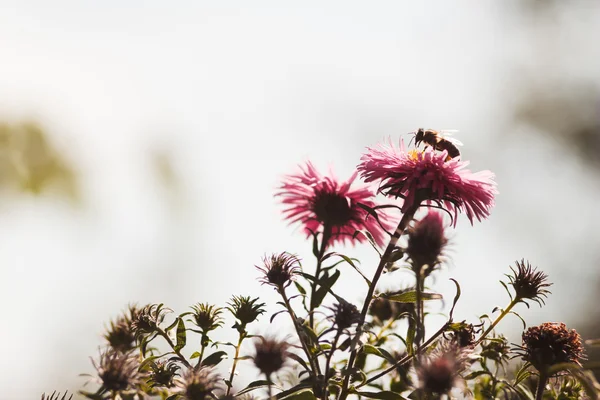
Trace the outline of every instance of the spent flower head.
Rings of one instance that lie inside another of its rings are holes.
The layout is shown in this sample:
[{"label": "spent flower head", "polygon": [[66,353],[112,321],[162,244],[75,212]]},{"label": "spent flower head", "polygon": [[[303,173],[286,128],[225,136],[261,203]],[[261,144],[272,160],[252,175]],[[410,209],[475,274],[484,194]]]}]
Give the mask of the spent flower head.
[{"label": "spent flower head", "polygon": [[222,308],[206,303],[199,303],[191,307],[193,311],[192,313],[193,321],[200,329],[203,333],[207,333],[214,330],[218,328],[222,325],[224,321],[221,315],[223,311]]},{"label": "spent flower head", "polygon": [[272,337],[259,337],[255,342],[255,353],[253,358],[255,366],[264,374],[268,377],[282,368],[288,358],[288,351],[289,345],[287,342],[278,340]]},{"label": "spent flower head", "polygon": [[180,365],[173,361],[161,360],[149,363],[150,373],[148,383],[151,387],[163,387],[170,388],[174,386],[174,381],[175,377],[179,376]]},{"label": "spent flower head", "polygon": [[263,266],[257,266],[255,267],[265,275],[259,279],[263,284],[267,284],[278,288],[284,288],[290,285],[301,268],[299,258],[295,255],[286,252],[275,254],[263,257]]},{"label": "spent flower head", "polygon": [[484,171],[473,173],[465,168],[469,163],[455,158],[447,161],[447,151],[439,152],[429,147],[423,151],[414,150],[407,151],[402,140],[398,149],[391,142],[387,145],[382,144],[374,148],[368,148],[367,153],[362,156],[358,169],[361,173],[361,177],[367,182],[380,181],[379,192],[391,197],[405,199],[401,210],[405,212],[416,204],[427,203],[435,203],[454,215],[454,225],[459,211],[464,212],[471,222],[476,218],[480,220],[487,218],[494,203],[494,198],[497,192],[494,174],[489,171]]},{"label": "spent flower head", "polygon": [[544,273],[531,266],[530,262],[523,259],[520,261],[516,261],[517,270],[510,266],[513,273],[512,275],[506,275],[510,280],[509,284],[513,287],[515,294],[515,300],[523,302],[529,307],[529,304],[524,300],[532,300],[540,305],[544,304],[544,300],[551,291],[545,289],[553,284],[547,281],[548,276]]},{"label": "spent flower head", "polygon": [[377,205],[374,201],[374,192],[363,186],[351,187],[357,176],[357,172],[353,174],[347,182],[340,182],[334,175],[322,176],[316,169],[311,162],[307,162],[298,173],[287,176],[275,195],[282,197],[282,202],[286,207],[284,211],[285,218],[292,223],[300,222],[303,226],[307,237],[319,233],[325,233],[328,237],[328,244],[350,242],[364,242],[367,238],[363,235],[354,235],[358,231],[367,230],[378,245],[383,246],[386,238],[384,227],[388,227],[387,214],[381,210],[377,211],[377,218],[369,213],[361,204],[373,211]]},{"label": "spent flower head", "polygon": [[185,400],[201,400],[212,399],[214,395],[213,392],[220,389],[220,383],[221,379],[214,369],[206,366],[203,366],[199,368],[192,368],[187,370],[182,377],[176,380],[175,384],[178,389],[175,393]]},{"label": "spent flower head", "polygon": [[353,325],[359,323],[361,318],[361,314],[356,306],[352,304],[341,298],[339,298],[337,303],[332,307],[329,308],[333,311],[332,319],[335,325],[340,332],[345,330],[349,328]]},{"label": "spent flower head", "polygon": [[104,335],[104,337],[112,348],[118,351],[125,353],[136,347],[136,338],[131,319],[127,315],[122,315],[115,320],[110,322],[110,326]]},{"label": "spent flower head", "polygon": [[476,342],[474,333],[478,331],[474,325],[463,321],[459,322],[450,324],[448,328],[451,334],[451,341],[455,343],[459,348],[472,347]]},{"label": "spent flower head", "polygon": [[554,365],[564,363],[572,363],[580,365],[580,361],[584,358],[584,351],[580,335],[573,329],[569,331],[564,323],[551,323],[547,322],[537,326],[528,328],[522,335],[523,345],[516,348],[517,353],[526,361],[530,363],[539,371],[545,373]]},{"label": "spent flower head", "polygon": [[97,364],[93,359],[92,362],[96,370],[103,389],[115,392],[120,392],[135,388],[140,383],[141,379],[138,369],[140,365],[137,357],[132,352],[126,353],[118,352],[110,348],[100,353],[100,358]]},{"label": "spent flower head", "polygon": [[442,215],[438,212],[434,211],[429,211],[426,216],[415,222],[408,230],[408,242],[405,252],[410,257],[413,267],[418,273],[424,265],[428,265],[424,272],[426,277],[440,261],[440,258],[448,241],[444,234],[444,224]]},{"label": "spent flower head", "polygon": [[227,308],[240,323],[242,327],[253,322],[262,314],[266,312],[265,308],[265,303],[260,303],[258,298],[251,299],[250,297],[238,296],[233,296]]},{"label": "spent flower head", "polygon": [[169,308],[165,308],[162,304],[150,304],[152,305],[147,305],[141,309],[136,314],[132,320],[132,327],[135,333],[136,337],[142,336],[156,332],[159,328],[167,313],[172,312]]}]

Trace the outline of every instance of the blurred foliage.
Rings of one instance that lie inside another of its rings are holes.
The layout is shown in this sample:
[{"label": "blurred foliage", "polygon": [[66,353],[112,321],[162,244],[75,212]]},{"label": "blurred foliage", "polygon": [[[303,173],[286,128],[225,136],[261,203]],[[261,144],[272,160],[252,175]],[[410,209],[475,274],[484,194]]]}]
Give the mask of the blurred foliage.
[{"label": "blurred foliage", "polygon": [[36,195],[43,195],[50,192],[73,201],[79,200],[79,189],[74,169],[66,159],[51,144],[47,133],[37,124],[28,122],[13,124],[0,122],[0,188],[18,193],[28,193]]},{"label": "blurred foliage", "polygon": [[524,99],[516,113],[517,119],[530,125],[544,134],[548,134],[562,141],[570,148],[574,149],[582,159],[600,169],[600,117],[600,89],[590,84],[582,85],[554,85],[550,83],[543,87],[535,87],[531,89],[524,95]]}]

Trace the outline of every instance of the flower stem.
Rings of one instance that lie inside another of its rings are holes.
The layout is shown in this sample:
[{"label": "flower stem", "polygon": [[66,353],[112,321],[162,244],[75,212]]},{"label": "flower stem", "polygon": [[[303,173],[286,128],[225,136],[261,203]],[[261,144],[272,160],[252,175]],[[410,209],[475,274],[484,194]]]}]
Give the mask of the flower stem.
[{"label": "flower stem", "polygon": [[271,400],[273,397],[272,390],[272,386],[271,375],[269,374],[270,375],[266,375],[267,380],[268,384],[268,399]]},{"label": "flower stem", "polygon": [[180,359],[183,364],[189,369],[193,369],[193,367],[186,359],[181,353],[179,350],[177,350],[174,344],[168,335],[163,329],[157,327],[159,335],[163,337],[167,342],[174,352]]},{"label": "flower stem", "polygon": [[245,331],[241,331],[239,335],[239,339],[236,347],[235,354],[231,371],[229,379],[229,381],[227,384],[227,390],[226,395],[228,396],[230,394],[232,386],[232,382],[234,378],[235,372],[242,343],[246,335]]},{"label": "flower stem", "polygon": [[317,257],[317,263],[316,267],[315,278],[311,286],[310,306],[309,313],[309,325],[311,329],[314,329],[314,308],[317,306],[314,304],[314,300],[321,270],[322,266],[322,260],[326,250],[328,242],[331,236],[331,230],[328,226],[324,226],[321,242]]},{"label": "flower stem", "polygon": [[480,337],[475,344],[475,346],[479,345],[495,327],[505,316],[509,314],[512,308],[519,302],[517,299],[513,299],[507,307],[501,313],[488,328]]},{"label": "flower stem", "polygon": [[541,400],[543,399],[543,395],[548,378],[547,378],[546,374],[540,372],[539,379],[537,387],[536,396],[536,400]]},{"label": "flower stem", "polygon": [[285,292],[285,288],[281,285],[278,290],[284,301],[287,311],[291,318],[299,340],[306,356],[312,369],[313,379],[317,379],[315,377],[320,374],[320,368],[318,362],[315,362],[312,356],[308,346],[303,338],[306,336],[302,331],[302,327],[298,324],[297,318],[293,309]]},{"label": "flower stem", "polygon": [[357,345],[359,339],[362,333],[362,329],[377,283],[381,276],[385,267],[388,262],[388,258],[403,233],[419,207],[420,202],[415,202],[415,204],[406,211],[403,216],[390,240],[381,258],[364,301],[359,322],[353,339],[351,343],[351,353],[347,364],[346,373],[342,386],[339,399],[345,400],[349,394],[349,383],[358,350]]},{"label": "flower stem", "polygon": [[424,280],[422,271],[424,267],[420,267],[416,273],[416,311],[417,315],[416,328],[416,340],[417,354],[420,354],[421,344],[425,335],[423,303],[423,292]]},{"label": "flower stem", "polygon": [[332,343],[332,346],[326,360],[325,367],[325,374],[323,380],[323,400],[327,400],[329,396],[328,395],[328,389],[329,377],[330,365],[333,353],[336,351],[337,344],[342,332],[338,330],[334,339]]},{"label": "flower stem", "polygon": [[[379,373],[368,379],[363,383],[357,386],[357,389],[366,385],[386,375],[398,367],[401,366],[412,359],[414,355],[409,354],[385,370]],[[445,332],[451,321],[449,321],[445,324],[421,346],[420,351],[424,351],[435,339]]]}]

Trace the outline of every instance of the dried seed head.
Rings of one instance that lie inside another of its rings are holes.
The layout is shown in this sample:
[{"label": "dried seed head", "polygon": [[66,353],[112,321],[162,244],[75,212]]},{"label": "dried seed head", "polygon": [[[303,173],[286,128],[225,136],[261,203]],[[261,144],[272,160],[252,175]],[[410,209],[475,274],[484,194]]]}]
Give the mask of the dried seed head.
[{"label": "dried seed head", "polygon": [[268,377],[273,373],[279,371],[284,365],[288,357],[288,353],[289,343],[272,338],[266,338],[260,337],[255,343],[255,348],[254,363],[257,368]]},{"label": "dried seed head", "polygon": [[240,323],[242,327],[254,321],[262,314],[267,311],[264,309],[265,303],[258,303],[259,298],[251,299],[250,297],[238,296],[233,296],[227,308]]},{"label": "dried seed head", "polygon": [[330,308],[334,313],[332,317],[335,325],[336,325],[338,330],[342,331],[349,328],[353,325],[359,323],[362,316],[356,306],[340,298],[338,302],[334,306]]},{"label": "dried seed head", "polygon": [[166,308],[161,304],[154,304],[152,305],[148,305],[139,310],[133,318],[132,321],[132,327],[137,337],[143,336],[155,332],[159,326],[164,320],[166,313],[172,312],[170,309]]},{"label": "dried seed head", "polygon": [[507,361],[509,358],[510,347],[508,341],[503,335],[496,337],[488,338],[483,342],[481,344],[482,349],[480,355],[485,358],[498,362]]},{"label": "dried seed head", "polygon": [[135,347],[135,333],[134,333],[131,325],[131,321],[123,316],[121,316],[115,321],[110,321],[110,327],[107,331],[104,336],[112,348],[123,353],[130,351]]},{"label": "dried seed head", "polygon": [[174,386],[174,378],[179,375],[180,366],[173,361],[158,360],[158,361],[150,363],[150,367],[151,371],[148,383],[152,387],[163,387],[170,388]]},{"label": "dried seed head", "polygon": [[222,308],[211,305],[207,303],[199,303],[194,306],[192,306],[193,312],[192,314],[194,323],[199,327],[202,332],[207,333],[220,327],[223,323],[223,319],[221,316],[222,312]]},{"label": "dried seed head", "polygon": [[523,346],[516,349],[524,360],[531,363],[538,371],[546,372],[551,366],[562,363],[574,363],[580,365],[580,361],[584,358],[584,352],[581,337],[574,329],[569,331],[564,323],[544,323],[539,326],[531,327],[522,334]]},{"label": "dried seed head", "polygon": [[449,326],[449,330],[451,331],[451,339],[457,346],[461,348],[470,347],[475,344],[475,336],[476,328],[471,324],[467,323],[464,321],[462,322],[454,323]]},{"label": "dried seed head", "polygon": [[201,400],[212,399],[213,392],[219,388],[220,378],[211,367],[201,367],[199,368],[192,368],[187,370],[182,377],[175,383],[180,389],[177,393],[185,399],[188,400]]},{"label": "dried seed head", "polygon": [[408,243],[406,251],[412,262],[413,269],[418,272],[423,266],[428,265],[424,272],[426,276],[433,271],[434,267],[439,263],[445,247],[448,242],[444,235],[444,227],[443,218],[440,213],[433,211],[429,211],[427,215],[413,225],[408,231]]},{"label": "dried seed head", "polygon": [[295,276],[300,269],[299,258],[292,254],[285,252],[278,254],[273,254],[269,257],[263,257],[263,267],[256,266],[256,268],[265,275],[260,280],[263,284],[267,284],[279,288],[284,288],[291,284]]},{"label": "dried seed head", "polygon": [[109,348],[108,350],[100,354],[100,359],[98,364],[92,361],[95,368],[102,383],[102,387],[109,391],[121,392],[135,387],[140,382],[140,377],[138,372],[139,362],[136,356],[131,353],[121,353]]},{"label": "dried seed head", "polygon": [[529,262],[523,259],[520,261],[516,261],[517,271],[511,267],[513,274],[511,275],[507,275],[515,292],[515,299],[523,302],[528,305],[524,300],[532,300],[536,302],[540,305],[544,304],[544,299],[551,292],[545,288],[553,285],[547,281],[547,275],[533,268]]}]

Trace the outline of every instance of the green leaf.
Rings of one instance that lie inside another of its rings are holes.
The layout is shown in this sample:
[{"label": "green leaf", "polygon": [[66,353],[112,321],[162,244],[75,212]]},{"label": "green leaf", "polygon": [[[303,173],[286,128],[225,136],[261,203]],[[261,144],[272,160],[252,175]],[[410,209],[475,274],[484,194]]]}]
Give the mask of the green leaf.
[{"label": "green leaf", "polygon": [[223,359],[227,357],[227,353],[224,351],[218,351],[208,356],[202,361],[202,365],[209,366],[214,366],[219,364]]},{"label": "green leaf", "polygon": [[306,295],[307,293],[305,289],[296,281],[294,281],[294,284],[299,292],[303,295]]},{"label": "green leaf", "polygon": [[311,311],[320,306],[326,295],[337,280],[340,276],[340,272],[341,271],[337,270],[330,277],[326,273],[323,278],[318,281],[320,287],[316,290],[315,295],[311,300]]},{"label": "green leaf", "polygon": [[267,387],[268,387],[269,382],[266,380],[258,380],[252,382],[245,388],[239,391],[235,396],[236,397],[252,391],[260,388]]},{"label": "green leaf", "polygon": [[310,372],[311,371],[307,364],[301,357],[296,354],[292,353],[289,353],[288,356],[299,363],[306,370]]},{"label": "green leaf", "polygon": [[290,395],[283,397],[281,397],[281,400],[315,400],[316,398],[313,393],[311,389],[305,389]]},{"label": "green leaf", "polygon": [[165,399],[166,400],[175,400],[179,398],[181,396],[178,394],[174,394],[170,396]]},{"label": "green leaf", "polygon": [[449,315],[449,320],[452,321],[453,317],[453,313],[456,305],[461,295],[461,289],[459,284],[455,279],[451,278],[450,279],[456,286],[456,294],[453,300],[453,302]]},{"label": "green leaf", "polygon": [[406,337],[406,346],[408,354],[413,355],[414,353],[413,345],[416,333],[416,325],[413,318],[409,318],[409,325]]},{"label": "green leaf", "polygon": [[288,399],[291,397],[287,397],[311,387],[313,385],[309,382],[302,382],[297,385],[287,390],[281,392],[275,395],[276,400],[277,399],[284,399],[284,398]]},{"label": "green leaf", "polygon": [[382,358],[386,358],[384,356],[377,347],[374,346],[369,344],[365,344],[362,348],[362,352],[363,352],[366,354],[370,354],[375,355]]},{"label": "green leaf", "polygon": [[[416,303],[417,299],[417,295],[416,291],[403,292],[403,293],[381,296],[390,301],[404,303]],[[421,297],[423,301],[432,300],[439,300],[443,298],[442,294],[422,292]]]},{"label": "green leaf", "polygon": [[193,353],[190,357],[190,359],[194,359],[200,357],[200,353],[196,351],[196,352]]},{"label": "green leaf", "polygon": [[178,319],[179,321],[177,325],[176,337],[177,341],[175,348],[176,351],[178,351],[185,347],[186,343],[186,330],[185,325],[183,319],[179,318]]},{"label": "green leaf", "polygon": [[475,371],[463,377],[463,379],[468,380],[474,379],[480,376],[484,375],[488,375],[493,376],[489,371],[479,370],[477,371]]},{"label": "green leaf", "polygon": [[367,278],[356,264],[355,261],[359,261],[358,260],[350,258],[345,255],[340,253],[333,252],[328,254],[328,256],[336,256],[342,258],[342,260],[348,264],[366,281],[367,285],[371,286],[371,281]]},{"label": "green leaf", "polygon": [[368,392],[356,391],[355,393],[363,397],[375,399],[390,400],[404,400],[406,399],[399,394],[391,391]]}]

